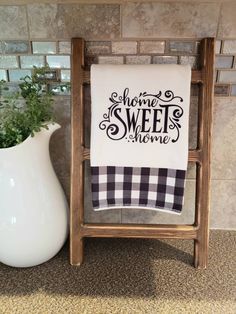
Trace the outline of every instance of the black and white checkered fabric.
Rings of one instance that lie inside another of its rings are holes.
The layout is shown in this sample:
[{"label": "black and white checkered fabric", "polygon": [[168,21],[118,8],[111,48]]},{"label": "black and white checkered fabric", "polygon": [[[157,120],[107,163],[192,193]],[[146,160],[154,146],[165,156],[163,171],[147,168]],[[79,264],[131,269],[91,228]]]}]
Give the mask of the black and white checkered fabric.
[{"label": "black and white checkered fabric", "polygon": [[168,169],[164,168],[130,167],[104,166],[97,167],[91,167],[92,183],[92,196],[93,206],[95,210],[115,207],[119,208],[126,207],[142,207],[159,210],[160,209],[180,213],[182,209],[185,181],[185,177],[186,171],[182,170]]}]

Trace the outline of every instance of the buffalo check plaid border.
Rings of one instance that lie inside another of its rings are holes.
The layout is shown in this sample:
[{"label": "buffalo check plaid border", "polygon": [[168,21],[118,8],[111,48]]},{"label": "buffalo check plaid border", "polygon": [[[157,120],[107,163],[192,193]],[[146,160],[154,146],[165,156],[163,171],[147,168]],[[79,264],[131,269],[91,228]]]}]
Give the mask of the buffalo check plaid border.
[{"label": "buffalo check plaid border", "polygon": [[91,167],[92,191],[92,196],[93,208],[96,210],[115,207],[145,207],[158,210],[159,209],[166,209],[166,210],[180,213],[182,211],[184,191],[186,170],[159,168],[135,167],[102,166],[96,167]]}]

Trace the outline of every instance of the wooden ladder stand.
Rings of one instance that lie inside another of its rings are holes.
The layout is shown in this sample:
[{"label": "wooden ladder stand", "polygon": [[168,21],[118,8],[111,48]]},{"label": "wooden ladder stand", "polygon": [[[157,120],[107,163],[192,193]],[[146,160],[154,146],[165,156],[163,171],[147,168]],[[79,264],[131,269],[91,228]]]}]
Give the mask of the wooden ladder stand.
[{"label": "wooden ladder stand", "polygon": [[200,70],[192,70],[192,84],[199,84],[198,119],[197,148],[193,150],[189,150],[189,162],[196,162],[196,187],[195,210],[195,220],[193,224],[182,225],[162,224],[108,224],[84,223],[84,160],[88,160],[90,155],[89,149],[85,148],[84,143],[84,113],[83,86],[90,83],[90,72],[84,70],[84,53],[85,47],[83,38],[74,38],[72,41],[72,99],[71,122],[71,155],[71,186],[70,209],[70,263],[73,265],[81,265],[83,258],[83,239],[87,237],[108,237],[131,238],[164,238],[187,239],[194,240],[194,266],[202,269],[207,267],[208,257],[209,229],[210,176],[211,143],[213,90],[214,62],[214,48],[215,42],[214,38],[206,38],[200,41]]}]

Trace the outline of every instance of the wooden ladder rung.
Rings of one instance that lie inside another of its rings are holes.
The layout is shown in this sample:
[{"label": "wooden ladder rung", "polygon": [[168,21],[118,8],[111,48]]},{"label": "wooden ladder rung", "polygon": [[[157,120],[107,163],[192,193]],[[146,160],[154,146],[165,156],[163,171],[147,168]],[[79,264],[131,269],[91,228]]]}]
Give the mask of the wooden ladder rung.
[{"label": "wooden ladder rung", "polygon": [[[201,70],[192,70],[192,76],[191,83],[194,84],[198,84],[203,82],[203,78],[201,77],[203,77],[202,72]],[[83,75],[83,80],[84,84],[90,84],[90,71],[84,70]]]},{"label": "wooden ladder rung", "polygon": [[[189,154],[188,159],[189,162],[194,162],[201,163],[201,150],[191,150],[193,149],[189,150]],[[84,148],[83,151],[83,159],[85,160],[89,160],[90,158],[90,149],[86,148]]]},{"label": "wooden ladder rung", "polygon": [[170,238],[183,239],[181,238],[190,239],[196,239],[198,227],[193,225],[168,225],[162,224],[158,225],[146,224],[89,224],[83,224],[81,227],[81,235],[84,237],[104,237],[135,238]]}]

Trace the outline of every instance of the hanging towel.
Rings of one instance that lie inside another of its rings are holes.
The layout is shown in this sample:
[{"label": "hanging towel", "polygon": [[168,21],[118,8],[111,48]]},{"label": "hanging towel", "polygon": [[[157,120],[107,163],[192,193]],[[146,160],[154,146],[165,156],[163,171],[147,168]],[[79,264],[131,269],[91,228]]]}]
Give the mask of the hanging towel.
[{"label": "hanging towel", "polygon": [[174,213],[181,213],[183,202],[185,179],[188,157],[188,132],[191,74],[191,68],[187,65],[92,65],[91,72],[91,164],[92,199],[94,211],[112,208],[141,208],[166,211]]}]

